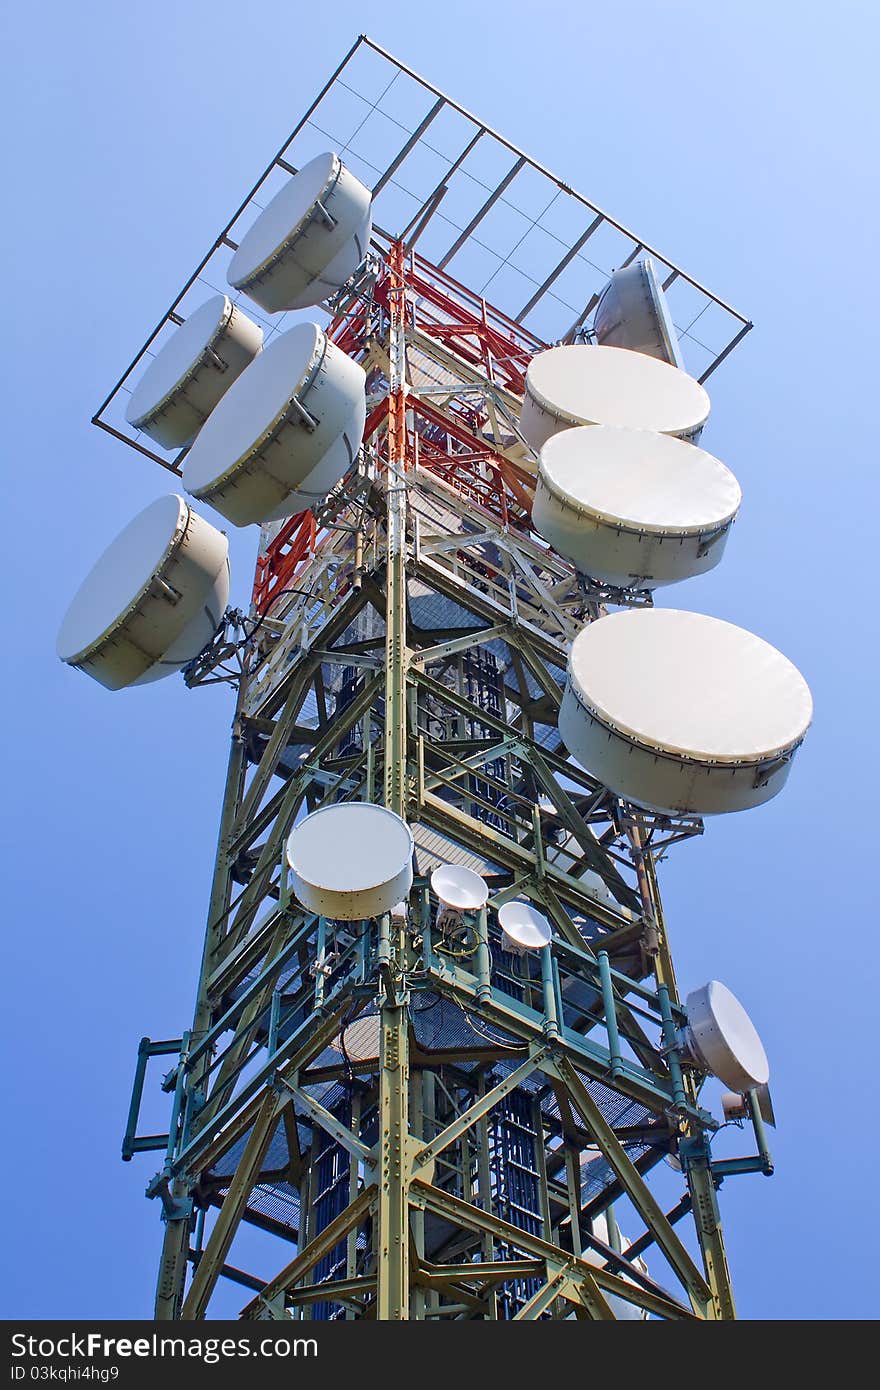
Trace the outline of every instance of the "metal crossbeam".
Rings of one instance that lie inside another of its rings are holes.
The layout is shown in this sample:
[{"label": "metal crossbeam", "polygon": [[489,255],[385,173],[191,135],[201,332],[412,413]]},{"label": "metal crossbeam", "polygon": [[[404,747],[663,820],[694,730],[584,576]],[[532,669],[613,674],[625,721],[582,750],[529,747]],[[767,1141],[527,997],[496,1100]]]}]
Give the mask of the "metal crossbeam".
[{"label": "metal crossbeam", "polygon": [[466,227],[437,264],[441,270],[449,263],[472,235],[526,164],[526,157],[521,155],[483,204]]},{"label": "metal crossbeam", "polygon": [[575,258],[583,247],[594,233],[602,225],[604,218],[598,213],[584,233],[573,244],[566,252],[544,281],[522,308],[517,316],[519,321],[524,320],[533,310],[553,284]]},{"label": "metal crossbeam", "polygon": [[[463,1227],[487,1231],[508,1246],[552,1263],[565,1258],[565,1254],[552,1244],[431,1185],[416,1179],[412,1184],[411,1199],[415,1206],[423,1206]],[[692,1316],[688,1309],[661,1291],[655,1293],[571,1255],[566,1265],[572,1279],[591,1287],[595,1284],[603,1293],[614,1294],[660,1317],[677,1319]]]}]

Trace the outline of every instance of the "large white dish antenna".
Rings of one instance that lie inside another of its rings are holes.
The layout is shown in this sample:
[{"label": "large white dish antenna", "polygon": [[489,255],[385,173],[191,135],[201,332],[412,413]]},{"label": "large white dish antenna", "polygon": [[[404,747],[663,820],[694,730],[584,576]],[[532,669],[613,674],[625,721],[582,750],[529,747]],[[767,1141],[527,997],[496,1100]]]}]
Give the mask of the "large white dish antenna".
[{"label": "large white dish antenna", "polygon": [[739,483],[726,466],[700,448],[675,437],[647,430],[602,425],[572,428],[552,436],[541,449],[537,487],[532,516],[538,531],[558,552],[572,561],[580,572],[608,584],[649,589],[677,582],[710,570],[719,563],[742,498]]},{"label": "large white dish antenna", "polygon": [[62,661],[81,669],[111,691],[144,683],[172,674],[194,658],[212,637],[227,606],[229,594],[228,542],[225,536],[197,514],[183,498],[174,494],[157,499],[135,517],[100,557],[79,588],[64,617],[57,640],[57,652]]},{"label": "large white dish antenna", "polygon": [[740,1093],[766,1085],[769,1081],[770,1069],[766,1053],[758,1033],[743,1006],[726,986],[714,980],[688,995],[686,1001],[688,1025],[680,1039],[690,1060],[719,1079],[733,1091]]},{"label": "large white dish antenna", "polygon": [[498,920],[501,927],[504,947],[509,951],[521,955],[527,952],[540,950],[549,945],[552,939],[552,928],[548,920],[529,903],[515,900],[504,904],[498,910]]},{"label": "large white dish antenna", "polygon": [[465,866],[454,864],[442,864],[433,870],[430,877],[431,887],[437,897],[443,905],[458,912],[477,911],[488,903],[489,889],[485,881],[479,874]]},{"label": "large white dish antenna", "polygon": [[651,259],[646,258],[614,272],[599,299],[593,321],[593,329],[599,345],[618,347],[640,352],[659,359],[679,368],[683,367],[678,338],[668,307],[665,294]]},{"label": "large white dish antenna", "polygon": [[311,911],[338,920],[361,920],[388,912],[409,894],[413,878],[413,836],[407,824],[391,810],[371,803],[349,802],[320,808],[298,824],[288,838],[286,850],[293,890],[301,904]]},{"label": "large white dish antenna", "polygon": [[361,366],[336,347],[316,323],[299,324],[274,340],[236,381],[202,429],[184,462],[183,481],[188,492],[212,506],[238,527],[288,516],[320,503],[355,462],[366,420],[365,374]]},{"label": "large white dish antenna", "polygon": [[343,164],[336,153],[325,153],[308,162],[268,204],[244,236],[230,263],[227,279],[234,288],[242,290],[269,312],[302,308],[320,303],[344,284],[365,257],[371,232],[371,193]]},{"label": "large white dish antenna", "polygon": [[134,388],[126,412],[128,422],[167,450],[181,448],[191,443],[207,418],[232,384],[262,349],[263,330],[224,294],[214,295],[178,327],[154,358]]},{"label": "large white dish antenna", "polygon": [[611,425],[655,431],[688,439],[696,439],[709,414],[709,399],[702,385],[681,370],[642,353],[619,348],[583,345],[563,345],[546,350],[533,357],[527,370],[520,424],[524,438],[535,451],[557,432],[578,425]]},{"label": "large white dish antenna", "polygon": [[643,806],[664,813],[712,814],[736,811],[761,804],[778,794],[787,779],[792,757],[802,741],[812,718],[812,701],[807,684],[792,663],[762,639],[730,623],[695,613],[651,608],[623,611],[594,621],[577,636],[570,651],[565,691],[558,722],[560,735],[574,758],[613,791]]}]

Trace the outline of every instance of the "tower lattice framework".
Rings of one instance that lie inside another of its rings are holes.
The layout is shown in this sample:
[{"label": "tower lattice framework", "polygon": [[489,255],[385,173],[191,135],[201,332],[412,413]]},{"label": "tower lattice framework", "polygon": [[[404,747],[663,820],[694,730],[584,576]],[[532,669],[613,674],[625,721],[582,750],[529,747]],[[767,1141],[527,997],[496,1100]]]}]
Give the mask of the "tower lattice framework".
[{"label": "tower lattice framework", "polygon": [[[243,1285],[244,1318],[732,1318],[735,1314],[716,1191],[725,1174],[768,1165],[764,1157],[713,1164],[710,1143],[718,1122],[700,1105],[698,1075],[678,1062],[674,1035],[685,1024],[658,887],[656,858],[675,841],[701,832],[699,819],[652,816],[622,801],[570,760],[555,728],[571,640],[607,604],[531,528],[535,467],[516,428],[525,369],[545,341],[419,254],[419,240],[431,202],[403,236],[377,232],[366,265],[333,305],[329,336],[367,370],[368,422],[357,465],[322,508],[263,530],[250,614],[230,613],[220,634],[187,673],[188,685],[228,679],[237,696],[195,1016],[180,1040],[142,1043],[123,1156],[162,1146],[166,1162],[147,1190],[160,1199],[165,1226],[156,1297],[158,1318],[203,1318],[221,1277]],[[346,799],[382,803],[407,820],[415,837],[415,883],[407,905],[377,920],[336,923],[304,911],[289,888],[283,845],[300,816]],[[428,879],[442,862],[475,868],[490,885],[489,909],[445,919]],[[504,949],[496,909],[513,898],[534,903],[555,928],[551,947],[518,957]],[[137,1113],[149,1059],[164,1053],[176,1058],[164,1084],[172,1097],[168,1136],[138,1136]],[[243,1222],[276,1236],[277,1265],[268,1279],[236,1265],[234,1242]],[[655,1169],[667,1157],[680,1166],[680,1196],[668,1211],[660,1201]]]}]

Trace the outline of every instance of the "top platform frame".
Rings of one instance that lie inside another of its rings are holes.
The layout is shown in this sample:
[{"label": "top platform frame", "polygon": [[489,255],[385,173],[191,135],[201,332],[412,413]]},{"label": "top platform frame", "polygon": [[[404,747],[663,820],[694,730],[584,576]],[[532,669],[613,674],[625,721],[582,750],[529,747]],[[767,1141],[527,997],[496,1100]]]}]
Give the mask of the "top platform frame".
[{"label": "top platform frame", "polygon": [[520,325],[537,350],[548,344],[587,339],[598,296],[612,271],[647,255],[653,259],[666,291],[688,371],[704,383],[751,329],[752,323],[663,254],[539,164],[366,36],[361,34],[234,213],[92,418],[93,423],[179,476],[181,456],[164,457],[124,419],[128,398],[148,356],[156,353],[176,327],[211,293],[226,292],[263,326],[267,341],[303,316],[302,312],[269,316],[226,284],[226,269],[241,236],[282,183],[313,155],[331,147],[373,192],[377,247],[391,239],[418,246],[420,256],[450,275]]}]

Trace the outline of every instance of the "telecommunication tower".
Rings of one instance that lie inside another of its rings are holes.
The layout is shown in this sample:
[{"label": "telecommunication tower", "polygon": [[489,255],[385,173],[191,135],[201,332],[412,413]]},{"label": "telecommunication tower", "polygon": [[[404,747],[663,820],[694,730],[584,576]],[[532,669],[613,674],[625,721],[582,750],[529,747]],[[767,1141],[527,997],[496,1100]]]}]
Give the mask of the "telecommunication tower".
[{"label": "telecommunication tower", "polygon": [[[740,501],[735,476],[697,443],[710,408],[704,385],[751,324],[656,251],[362,35],[243,202],[96,415],[94,422],[181,478],[188,495],[158,498],[110,547],[77,593],[62,627],[58,654],[113,690],[182,670],[187,686],[227,681],[235,693],[231,746],[194,1016],[179,1039],[141,1042],[122,1157],[160,1149],[165,1162],[147,1186],[165,1221],[155,1316],[204,1318],[221,1277],[242,1285],[245,1319],[732,1318],[735,1314],[717,1191],[729,1175],[770,1170],[768,1060],[745,1010],[719,981],[681,995],[658,888],[657,859],[679,840],[702,833],[703,815],[753,807],[779,791],[810,720],[809,691],[787,659],[750,633],[701,614],[653,605],[654,592],[718,564]],[[227,544],[214,515],[261,531],[249,611],[230,610]],[[724,1116],[745,1122],[755,1151],[731,1160],[712,1157],[719,1119],[700,1102],[709,1073],[725,1082]],[[138,1133],[139,1103],[152,1058],[170,1057],[168,1134]],[[267,1277],[236,1265],[234,1242],[243,1222],[276,1236],[277,1264]]]}]

